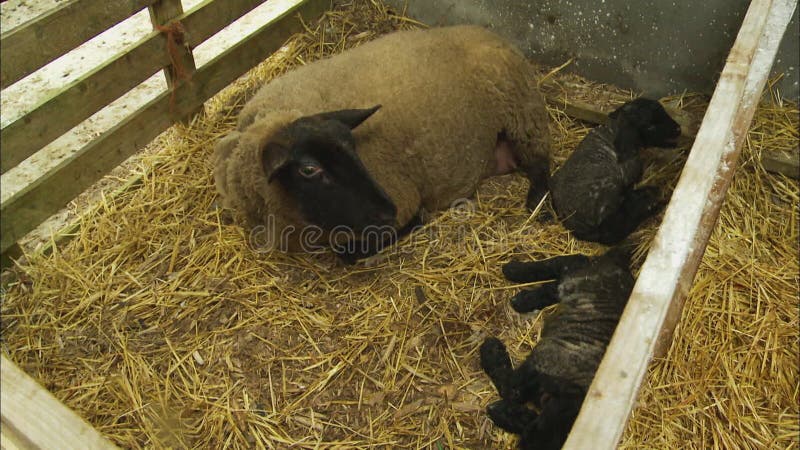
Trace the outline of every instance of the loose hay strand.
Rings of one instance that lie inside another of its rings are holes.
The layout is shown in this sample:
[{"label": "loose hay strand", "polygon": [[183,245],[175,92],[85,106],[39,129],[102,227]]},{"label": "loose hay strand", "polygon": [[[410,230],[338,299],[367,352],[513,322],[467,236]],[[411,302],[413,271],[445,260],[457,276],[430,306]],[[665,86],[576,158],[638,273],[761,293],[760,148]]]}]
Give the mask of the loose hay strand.
[{"label": "loose hay strand", "polygon": [[[153,144],[163,148],[147,157],[141,187],[105,199],[100,207],[83,217],[75,239],[49,256],[32,254],[2,301],[3,350],[24,369],[116,443],[125,448],[513,448],[514,438],[492,426],[482,409],[498,396],[477,363],[477,347],[487,334],[506,340],[513,358],[521,361],[539,337],[543,315],[517,315],[506,304],[516,288],[502,279],[499,265],[513,258],[530,259],[578,252],[597,253],[602,247],[577,241],[555,223],[541,224],[523,207],[526,180],[514,174],[484,182],[467,212],[450,210],[433,215],[423,230],[379,257],[353,267],[342,267],[329,254],[307,257],[257,253],[248,246],[248,232],[232,222],[230,213],[217,208],[209,158],[214,142],[233,127],[238,109],[266,81],[295,66],[353,47],[387,32],[420,26],[375,0],[343,2],[214,99],[192,124],[175,128]],[[759,163],[762,154],[798,146],[798,106],[773,98],[759,108],[742,155],[742,160],[703,260],[669,354],[652,365],[621,448],[798,448],[798,230],[798,182],[765,172]],[[544,87],[567,99],[611,109],[635,94],[588,81],[555,69]],[[590,128],[550,105],[556,165],[562,162]],[[672,189],[684,160],[684,150],[649,152],[644,182]],[[700,95],[684,94],[665,100],[697,120],[708,102]],[[634,235],[641,242],[634,259],[640,263],[659,220],[653,219]]]}]

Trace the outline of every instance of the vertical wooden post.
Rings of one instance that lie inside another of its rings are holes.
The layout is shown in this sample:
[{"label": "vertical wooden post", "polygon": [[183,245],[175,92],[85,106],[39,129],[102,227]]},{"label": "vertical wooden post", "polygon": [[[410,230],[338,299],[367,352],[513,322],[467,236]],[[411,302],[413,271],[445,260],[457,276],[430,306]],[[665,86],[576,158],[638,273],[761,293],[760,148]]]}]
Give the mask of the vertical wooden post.
[{"label": "vertical wooden post", "polygon": [[36,381],[25,373],[4,355],[0,355],[0,402],[2,406],[0,413],[0,442],[3,449],[66,449],[109,450],[118,448],[81,417],[62,403]]},{"label": "vertical wooden post", "polygon": [[797,0],[752,0],[721,75],[675,190],[627,305],[601,363],[563,450],[608,450],[616,448],[634,406],[651,358],[665,355],[672,340],[672,333],[681,316],[682,309],[736,168],[740,152],[784,33],[797,5]]},{"label": "vertical wooden post", "polygon": [[[175,18],[183,15],[183,8],[180,0],[158,0],[147,8],[154,28],[158,30],[158,27],[168,26]],[[190,77],[196,70],[196,66],[191,49],[184,45],[179,45],[178,50],[180,53],[180,62],[183,72]],[[179,80],[179,74],[177,68],[171,65],[164,69],[167,85],[169,89],[174,89],[175,79],[179,82],[186,82],[186,80]],[[192,117],[204,110],[202,105],[197,109],[184,121],[190,121]]]}]

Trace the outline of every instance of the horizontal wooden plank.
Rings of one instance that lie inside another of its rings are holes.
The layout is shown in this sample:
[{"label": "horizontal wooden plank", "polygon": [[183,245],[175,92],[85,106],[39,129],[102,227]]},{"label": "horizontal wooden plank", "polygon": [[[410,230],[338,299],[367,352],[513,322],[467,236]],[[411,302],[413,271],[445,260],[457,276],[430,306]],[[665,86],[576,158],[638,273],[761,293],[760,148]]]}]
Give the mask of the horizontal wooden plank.
[{"label": "horizontal wooden plank", "polygon": [[651,359],[664,354],[670,343],[672,335],[706,246],[737,164],[740,150],[770,71],[781,39],[798,0],[753,0],[731,51],[663,220],[619,324],[587,395],[580,413],[563,450],[614,449],[623,433]]},{"label": "horizontal wooden plank", "polygon": [[[600,125],[607,123],[611,110],[594,105],[574,100],[566,99],[562,95],[545,92],[545,98],[548,104],[562,111],[568,116],[583,121]],[[689,139],[693,139],[695,135],[690,118],[683,112],[670,106],[665,106],[665,110],[681,125],[681,134],[683,138]],[[627,99],[620,99],[621,103]]]},{"label": "horizontal wooden plank", "polygon": [[49,392],[4,355],[0,359],[0,395],[3,448],[38,449],[113,449],[117,448],[88,423],[58,400]]},{"label": "horizontal wooden plank", "polygon": [[31,20],[3,34],[0,38],[0,53],[7,56],[0,60],[0,88],[4,88],[21,79],[116,24],[148,6],[156,0],[71,0],[42,15]]},{"label": "horizontal wooden plank", "polygon": [[[0,255],[0,270],[8,268],[13,266],[16,260],[23,256],[23,252],[21,248],[18,244],[14,244],[8,249],[4,251]],[[4,285],[1,286],[4,287]]]},{"label": "horizontal wooden plank", "polygon": [[[132,48],[125,50],[77,80],[71,83],[37,106],[28,114],[11,123],[0,131],[0,144],[4,150],[0,154],[0,173],[5,173],[46,145],[130,90],[170,63],[166,48],[166,38],[157,30],[144,38]],[[266,0],[207,0],[178,17],[186,30],[190,47],[196,46]]]},{"label": "horizontal wooden plank", "polygon": [[766,154],[762,155],[762,164],[765,170],[776,173],[779,173],[795,179],[800,179],[800,149],[796,148],[787,153],[782,153]]},{"label": "horizontal wooden plank", "polygon": [[147,104],[113,128],[0,205],[0,214],[4,217],[0,224],[0,251],[5,250],[48,217],[63,207],[71,200],[109,171],[152,140],[176,121],[189,114],[205,101],[279,48],[288,37],[302,29],[297,13],[307,19],[319,16],[330,4],[330,0],[306,0],[288,9],[279,17],[263,26],[245,39],[197,70],[190,84],[181,84],[176,90],[175,111],[170,110],[170,93],[166,92]]}]

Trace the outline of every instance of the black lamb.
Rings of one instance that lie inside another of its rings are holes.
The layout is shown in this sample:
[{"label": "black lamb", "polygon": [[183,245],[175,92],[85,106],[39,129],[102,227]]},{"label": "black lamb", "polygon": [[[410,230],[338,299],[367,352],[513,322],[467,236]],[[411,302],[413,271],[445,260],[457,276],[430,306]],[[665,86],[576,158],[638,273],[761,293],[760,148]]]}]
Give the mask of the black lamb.
[{"label": "black lamb", "polygon": [[659,102],[642,97],[624,104],[609,115],[609,122],[590,131],[569,158],[551,178],[550,189],[554,208],[559,219],[577,238],[609,245],[621,241],[637,228],[643,221],[655,213],[662,205],[658,187],[632,188],[642,177],[643,165],[639,155],[641,149],[647,147],[674,148],[681,131],[679,124],[674,121]]},{"label": "black lamb", "polygon": [[499,339],[492,337],[486,339],[480,349],[481,365],[496,387],[502,399],[487,406],[487,413],[495,424],[506,431],[520,435],[519,449],[559,450],[567,437],[633,288],[634,280],[629,268],[630,247],[618,247],[599,257],[591,258],[581,255],[562,256],[535,262],[511,262],[502,267],[506,278],[515,282],[528,282],[552,280],[537,288],[522,291],[512,299],[512,306],[519,312],[533,311],[558,302],[558,309],[545,320],[540,340],[520,366],[513,368],[505,346]]}]

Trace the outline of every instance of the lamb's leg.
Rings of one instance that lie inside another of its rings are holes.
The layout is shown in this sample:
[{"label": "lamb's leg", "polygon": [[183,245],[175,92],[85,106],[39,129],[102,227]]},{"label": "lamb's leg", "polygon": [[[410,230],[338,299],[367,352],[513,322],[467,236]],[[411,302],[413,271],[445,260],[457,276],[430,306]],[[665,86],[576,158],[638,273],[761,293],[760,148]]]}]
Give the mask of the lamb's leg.
[{"label": "lamb's leg", "polygon": [[526,359],[517,369],[513,368],[506,348],[500,340],[493,336],[484,340],[480,348],[480,360],[482,368],[490,378],[503,399],[513,403],[523,403],[534,400],[538,392],[540,375],[532,363],[530,359]]},{"label": "lamb's leg", "polygon": [[506,279],[513,282],[520,283],[524,283],[556,279],[560,278],[564,273],[584,267],[590,262],[587,256],[579,254],[571,255],[559,256],[543,260],[530,262],[525,262],[513,261],[506,264],[502,267],[502,271]]},{"label": "lamb's leg", "polygon": [[522,434],[529,428],[534,426],[537,416],[536,412],[527,407],[523,404],[510,402],[505,400],[500,400],[488,405],[486,410],[489,417],[495,425],[506,431],[516,434]]},{"label": "lamb's leg", "polygon": [[643,165],[640,157],[637,155],[622,162],[620,165],[623,180],[622,181],[624,187],[631,187],[641,179],[643,172]]},{"label": "lamb's leg", "polygon": [[566,395],[568,396],[553,396],[543,405],[541,413],[537,417],[535,424],[524,429],[520,439],[520,448],[535,448],[539,450],[560,450],[565,441],[579,412],[583,399],[579,396]]},{"label": "lamb's leg", "polygon": [[513,309],[519,313],[526,313],[542,309],[559,301],[558,292],[558,281],[551,281],[533,289],[522,290],[512,298],[510,302]]},{"label": "lamb's leg", "polygon": [[498,339],[494,337],[490,337],[485,339],[480,348],[480,360],[481,366],[497,389],[501,397],[505,399],[509,392],[510,388],[509,384],[513,373],[513,367],[508,353],[504,344]]},{"label": "lamb's leg", "polygon": [[[607,245],[617,244],[638,228],[640,224],[658,211],[664,205],[660,198],[659,188],[653,187],[644,187],[629,192],[625,197],[621,206],[617,211],[604,220],[592,235],[590,240]],[[584,238],[575,234],[580,238]]]}]

